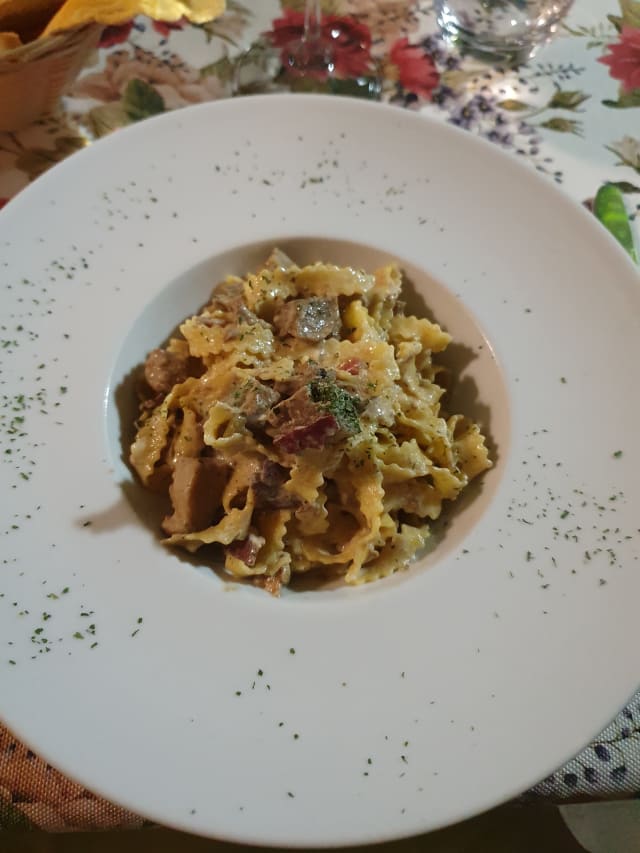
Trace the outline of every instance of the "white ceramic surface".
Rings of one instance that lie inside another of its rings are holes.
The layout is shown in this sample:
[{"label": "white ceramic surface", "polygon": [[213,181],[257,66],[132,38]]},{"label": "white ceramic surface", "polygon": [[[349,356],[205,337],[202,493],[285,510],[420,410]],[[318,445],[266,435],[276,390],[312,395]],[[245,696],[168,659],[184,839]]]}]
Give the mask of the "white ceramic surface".
[{"label": "white ceramic surface", "polygon": [[[274,96],[215,103],[163,116],[112,136],[50,171],[0,213],[1,341],[2,570],[0,574],[0,717],[46,759],[99,793],[162,823],[230,840],[279,845],[336,845],[403,837],[453,822],[517,794],[567,759],[603,726],[638,686],[635,634],[640,589],[638,404],[633,371],[640,358],[640,292],[637,272],[602,227],[545,180],[470,135],[397,109],[337,98]],[[245,273],[265,247],[278,244],[301,256],[365,265],[385,256],[401,259],[428,308],[459,339],[465,400],[490,430],[498,463],[431,553],[407,572],[362,588],[290,592],[277,600],[254,588],[239,587],[161,547],[121,455],[122,413],[128,409],[126,374],[179,320],[197,308],[220,272]]]}]

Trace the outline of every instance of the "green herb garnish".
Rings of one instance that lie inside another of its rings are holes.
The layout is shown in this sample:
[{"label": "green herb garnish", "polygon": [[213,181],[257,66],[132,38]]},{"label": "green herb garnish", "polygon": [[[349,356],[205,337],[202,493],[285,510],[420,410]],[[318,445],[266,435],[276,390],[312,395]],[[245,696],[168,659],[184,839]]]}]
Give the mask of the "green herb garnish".
[{"label": "green herb garnish", "polygon": [[311,399],[322,407],[326,411],[332,414],[341,428],[351,434],[359,433],[361,429],[358,413],[359,399],[334,383],[328,380],[320,379],[311,382],[309,388]]}]

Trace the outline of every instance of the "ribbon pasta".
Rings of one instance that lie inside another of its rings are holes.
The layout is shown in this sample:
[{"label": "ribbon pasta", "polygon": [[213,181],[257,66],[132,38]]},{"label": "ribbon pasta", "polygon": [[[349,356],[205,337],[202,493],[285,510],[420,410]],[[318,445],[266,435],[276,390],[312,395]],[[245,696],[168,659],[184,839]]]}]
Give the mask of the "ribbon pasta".
[{"label": "ribbon pasta", "polygon": [[429,535],[429,523],[439,517],[444,500],[455,500],[471,479],[492,465],[479,426],[460,414],[444,413],[442,389],[432,355],[445,349],[451,338],[440,326],[424,318],[405,315],[399,300],[403,275],[394,263],[373,272],[321,263],[299,267],[276,248],[262,269],[243,278],[231,276],[215,288],[207,307],[181,324],[181,335],[147,356],[136,435],[129,460],[145,487],[169,493],[173,512],[163,520],[164,544],[194,552],[205,546],[222,548],[226,573],[236,578],[248,578],[275,594],[295,576],[312,571],[342,577],[347,584],[358,584],[387,576],[406,567]]}]

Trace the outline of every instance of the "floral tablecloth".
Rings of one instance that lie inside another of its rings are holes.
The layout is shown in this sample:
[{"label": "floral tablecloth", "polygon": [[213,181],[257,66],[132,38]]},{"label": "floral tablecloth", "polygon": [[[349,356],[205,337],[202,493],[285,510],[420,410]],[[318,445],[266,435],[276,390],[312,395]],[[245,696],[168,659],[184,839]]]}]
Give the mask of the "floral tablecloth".
[{"label": "floral tablecloth", "polygon": [[[314,89],[365,97],[378,96],[401,107],[413,109],[485,137],[562,186],[573,199],[589,206],[601,185],[614,182],[623,194],[637,247],[640,243],[637,213],[640,209],[640,0],[578,0],[555,40],[519,69],[495,69],[453,51],[438,38],[431,3],[400,0],[324,0],[322,25],[331,28],[338,22],[342,34],[334,57],[340,80],[313,80]],[[283,74],[278,53],[301,31],[300,0],[280,4],[275,0],[229,0],[225,16],[207,25],[167,24],[142,18],[106,30],[93,64],[83,72],[57,114],[19,132],[0,134],[0,207],[52,165],[103,135],[157,113],[195,103],[252,92],[306,88],[309,83]],[[20,743],[0,723],[0,826],[59,830],[142,826],[142,819],[104,801],[63,776]],[[640,692],[592,745],[523,797],[562,801],[640,795]],[[381,81],[381,93],[372,80]]]}]

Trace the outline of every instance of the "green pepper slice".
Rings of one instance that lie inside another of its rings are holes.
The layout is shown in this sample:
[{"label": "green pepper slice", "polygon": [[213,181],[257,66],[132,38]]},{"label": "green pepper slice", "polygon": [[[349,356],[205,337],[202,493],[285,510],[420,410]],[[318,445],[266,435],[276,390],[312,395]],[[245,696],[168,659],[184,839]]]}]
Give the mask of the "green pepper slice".
[{"label": "green pepper slice", "polygon": [[638,264],[638,256],[635,248],[633,235],[625,205],[623,195],[619,188],[612,184],[604,184],[598,191],[593,202],[593,212],[598,219],[618,241],[631,257],[634,262]]}]

